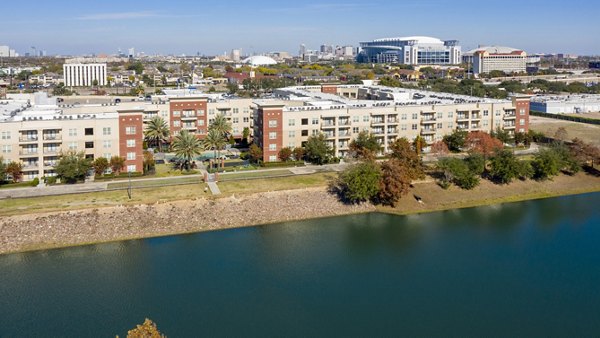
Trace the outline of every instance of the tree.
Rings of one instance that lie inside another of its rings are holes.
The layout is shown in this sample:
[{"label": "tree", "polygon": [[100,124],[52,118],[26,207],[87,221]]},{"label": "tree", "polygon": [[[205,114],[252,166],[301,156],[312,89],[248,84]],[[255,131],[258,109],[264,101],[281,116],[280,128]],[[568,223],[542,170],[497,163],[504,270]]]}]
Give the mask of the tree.
[{"label": "tree", "polygon": [[53,92],[52,92],[54,96],[68,96],[72,95],[72,93],[69,89],[65,87],[63,83],[59,83],[58,85],[54,87]]},{"label": "tree", "polygon": [[511,142],[512,138],[509,132],[503,129],[499,126],[498,126],[494,132],[492,132],[491,136],[499,140],[504,144],[507,144]]},{"label": "tree", "polygon": [[532,141],[532,137],[531,133],[517,132],[514,135],[515,146],[516,145],[518,145],[522,144],[527,147],[529,146]]},{"label": "tree", "polygon": [[96,175],[99,175],[104,176],[104,173],[110,166],[109,160],[103,157],[98,157],[93,161],[92,166],[94,169]]},{"label": "tree", "polygon": [[20,181],[22,178],[23,173],[22,170],[22,165],[20,162],[10,161],[6,166],[5,171],[6,175],[12,177],[12,181],[15,183]]},{"label": "tree", "polygon": [[114,156],[110,159],[109,163],[112,170],[114,174],[119,174],[122,169],[124,168],[125,164],[125,158],[118,156]]},{"label": "tree", "polygon": [[320,165],[329,163],[333,155],[333,150],[327,143],[325,135],[323,133],[316,135],[310,136],[307,141],[304,147],[306,151],[306,158],[309,162]]},{"label": "tree", "polygon": [[443,175],[442,182],[442,187],[447,188],[451,182],[463,189],[470,190],[474,188],[479,184],[480,180],[479,176],[472,172],[470,170],[466,162],[457,158],[445,158],[438,161],[438,170],[441,170]]},{"label": "tree", "polygon": [[495,155],[491,157],[490,164],[490,175],[493,180],[502,184],[507,184],[511,182],[515,178],[519,177],[519,172],[520,168],[517,160],[515,156],[511,151],[507,150],[499,150]]},{"label": "tree", "polygon": [[424,174],[421,158],[412,147],[408,140],[405,138],[399,138],[393,143],[389,146],[391,151],[390,156],[398,160],[401,166],[405,167],[408,175],[411,180],[422,178]]},{"label": "tree", "polygon": [[147,123],[144,132],[145,139],[150,143],[155,144],[158,148],[159,152],[162,152],[162,143],[168,142],[170,134],[170,129],[167,123],[163,118],[159,116],[155,116]]},{"label": "tree", "polygon": [[564,127],[559,127],[555,133],[554,136],[555,139],[559,141],[563,142],[568,139],[568,133]]},{"label": "tree", "polygon": [[127,334],[127,338],[166,338],[166,336],[160,333],[157,328],[156,324],[151,320],[146,318],[142,325],[137,325],[136,329],[129,330]]},{"label": "tree", "polygon": [[140,75],[143,73],[144,69],[144,65],[140,62],[139,61],[131,64],[127,67],[127,70],[134,70],[136,74],[136,75]]},{"label": "tree", "polygon": [[482,154],[485,159],[486,159],[498,150],[503,148],[503,145],[501,141],[493,137],[489,134],[484,132],[479,131],[469,132],[466,139],[465,144],[467,148],[471,152]]},{"label": "tree", "polygon": [[366,131],[361,131],[355,139],[350,142],[349,147],[352,157],[364,159],[371,159],[375,158],[376,154],[380,152],[382,148],[373,134],[371,134]]},{"label": "tree", "polygon": [[58,163],[56,164],[55,169],[57,176],[66,183],[72,184],[85,179],[88,171],[92,166],[92,161],[86,157],[84,152],[69,151],[61,154]]},{"label": "tree", "polygon": [[229,94],[236,94],[239,89],[239,85],[236,83],[230,82],[226,84],[228,91]]},{"label": "tree", "polygon": [[226,146],[226,141],[222,133],[218,129],[214,128],[210,128],[205,138],[201,142],[203,149],[209,150],[212,149],[214,153],[214,158],[216,162],[217,156],[217,152],[221,153],[219,152]]},{"label": "tree", "polygon": [[144,174],[153,173],[155,172],[155,167],[156,161],[155,161],[153,152],[146,150],[144,151],[143,152],[143,159],[144,157],[143,164],[143,172]]},{"label": "tree", "polygon": [[1,155],[0,157],[0,184],[4,183],[6,176],[6,162],[5,164],[4,159]]},{"label": "tree", "polygon": [[453,152],[460,152],[464,146],[465,142],[468,132],[464,131],[457,130],[452,133],[443,137],[443,142],[447,145],[449,150]]},{"label": "tree", "polygon": [[335,189],[343,200],[352,203],[360,203],[374,198],[378,194],[381,175],[379,167],[372,161],[366,161],[355,164],[341,172],[340,173],[337,180]]},{"label": "tree", "polygon": [[[191,163],[192,159],[196,156],[200,155],[205,148],[203,144],[195,135],[190,133],[186,130],[182,130],[178,135],[174,137],[172,144],[172,148],[175,153],[177,157],[184,159],[187,163]],[[209,132],[205,140],[209,138],[210,130]],[[222,136],[221,139],[223,141]]]},{"label": "tree", "polygon": [[296,161],[300,161],[304,159],[305,151],[305,149],[301,147],[295,147],[293,150],[293,154],[294,158]]},{"label": "tree", "polygon": [[98,80],[96,79],[95,78],[92,82],[92,86],[95,87],[99,86],[98,85]]},{"label": "tree", "polygon": [[436,157],[441,157],[446,155],[449,153],[449,149],[446,143],[442,141],[435,141],[431,146],[431,154]]},{"label": "tree", "polygon": [[247,144],[249,142],[250,132],[250,128],[248,127],[244,127],[242,134],[242,142]]},{"label": "tree", "polygon": [[394,207],[401,197],[403,195],[407,194],[410,188],[410,185],[412,180],[410,171],[397,159],[393,158],[382,163],[381,168],[381,175],[379,183],[379,191],[377,197],[377,201],[382,204]]},{"label": "tree", "polygon": [[214,118],[209,127],[210,128],[214,129],[222,135],[223,135],[223,137],[232,132],[232,126],[231,124],[225,116],[225,115],[221,114],[217,114]]},{"label": "tree", "polygon": [[263,152],[261,148],[255,144],[252,144],[249,148],[249,154],[251,162],[256,163],[257,163],[263,159]]},{"label": "tree", "polygon": [[421,156],[423,150],[427,145],[426,141],[419,135],[417,135],[414,140],[412,145],[415,151],[418,156]]},{"label": "tree", "polygon": [[594,169],[594,164],[600,160],[600,149],[597,147],[590,144],[586,143],[579,139],[575,137],[569,147],[571,153],[575,161],[581,166],[589,165]]},{"label": "tree", "polygon": [[464,161],[467,166],[469,171],[473,174],[479,176],[483,174],[485,170],[485,167],[486,161],[483,155],[476,153],[472,153],[464,159]]},{"label": "tree", "polygon": [[285,162],[289,161],[292,157],[293,153],[292,149],[288,147],[284,147],[279,151],[278,156],[281,161]]},{"label": "tree", "polygon": [[560,159],[558,155],[551,149],[541,149],[535,156],[532,165],[534,172],[534,176],[536,179],[543,180],[547,179],[558,174],[560,170],[561,166]]}]

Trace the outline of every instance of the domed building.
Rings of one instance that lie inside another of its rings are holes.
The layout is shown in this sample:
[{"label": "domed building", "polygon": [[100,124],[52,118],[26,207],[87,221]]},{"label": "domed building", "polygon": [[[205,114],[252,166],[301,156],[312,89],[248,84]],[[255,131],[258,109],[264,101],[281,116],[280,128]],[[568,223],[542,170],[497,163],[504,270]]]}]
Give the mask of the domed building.
[{"label": "domed building", "polygon": [[386,38],[374,40],[370,42],[360,42],[362,50],[357,59],[358,62],[373,63],[397,63],[411,65],[452,65],[461,63],[461,48],[458,44],[458,40],[449,40],[443,41],[437,38],[422,36],[412,36],[408,37]]},{"label": "domed building", "polygon": [[259,56],[261,55],[257,56],[252,56],[247,58],[242,61],[243,64],[247,64],[253,67],[262,66],[274,65],[278,62],[269,57],[265,56]]}]

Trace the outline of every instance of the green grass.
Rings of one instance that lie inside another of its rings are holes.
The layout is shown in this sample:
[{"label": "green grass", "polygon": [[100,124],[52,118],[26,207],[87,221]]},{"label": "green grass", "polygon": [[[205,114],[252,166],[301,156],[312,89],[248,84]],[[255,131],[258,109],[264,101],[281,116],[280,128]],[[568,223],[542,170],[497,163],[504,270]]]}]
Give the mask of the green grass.
[{"label": "green grass", "polygon": [[0,189],[4,189],[23,188],[32,187],[31,182],[20,182],[18,183],[12,183],[4,184],[0,185]]},{"label": "green grass", "polygon": [[223,182],[227,181],[245,179],[267,178],[270,177],[284,176],[293,175],[291,171],[287,169],[283,169],[279,170],[262,171],[239,173],[223,174],[219,175],[219,181]]},{"label": "green grass", "polygon": [[[188,177],[184,176],[180,178],[175,178],[167,180],[149,180],[131,181],[131,188],[153,187],[173,185],[191,184],[200,183],[202,182],[202,179],[198,177]],[[121,181],[119,182],[109,183],[107,186],[108,189],[124,189],[129,187],[129,181]]]}]

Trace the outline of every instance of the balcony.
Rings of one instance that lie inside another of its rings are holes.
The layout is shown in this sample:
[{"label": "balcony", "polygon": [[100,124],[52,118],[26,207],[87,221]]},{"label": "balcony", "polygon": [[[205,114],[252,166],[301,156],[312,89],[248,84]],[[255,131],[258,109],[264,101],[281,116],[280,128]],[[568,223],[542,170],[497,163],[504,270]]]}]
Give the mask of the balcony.
[{"label": "balcony", "polygon": [[375,135],[383,135],[385,134],[384,131],[385,130],[373,130],[372,134]]},{"label": "balcony", "polygon": [[335,138],[335,133],[326,133],[324,134],[326,139],[331,139]]},{"label": "balcony", "polygon": [[191,130],[196,130],[197,128],[196,124],[183,124],[182,127],[182,129]]},{"label": "balcony", "polygon": [[350,120],[346,119],[344,120],[340,119],[338,123],[339,126],[350,126],[351,124]]},{"label": "balcony", "polygon": [[59,154],[59,149],[54,148],[50,148],[48,149],[44,149],[43,152],[44,156],[55,156]]},{"label": "balcony", "polygon": [[371,120],[371,125],[380,125],[385,124],[385,119],[381,118],[377,118],[376,120],[375,118]]},{"label": "balcony", "polygon": [[388,124],[397,124],[399,122],[397,118],[388,118],[387,121]]},{"label": "balcony", "polygon": [[56,166],[57,162],[55,161],[45,161],[44,164],[44,169],[50,168],[54,168]]},{"label": "balcony", "polygon": [[197,116],[193,114],[182,114],[181,119],[183,121],[197,120]]},{"label": "balcony", "polygon": [[44,142],[61,141],[62,139],[62,135],[56,135],[52,134],[54,135],[44,135],[43,138]]},{"label": "balcony", "polygon": [[504,129],[514,129],[516,128],[516,124],[504,124]]},{"label": "balcony", "polygon": [[436,132],[436,128],[424,128],[421,130],[421,134],[424,135],[428,135],[435,134]]},{"label": "balcony", "polygon": [[421,120],[421,124],[434,124],[438,121],[437,120],[434,116],[434,118],[424,118]]},{"label": "balcony", "polygon": [[394,135],[398,134],[398,129],[388,129],[387,132],[388,135]]},{"label": "balcony", "polygon": [[38,170],[38,162],[24,162],[23,165],[22,169],[25,170]]},{"label": "balcony", "polygon": [[511,114],[506,113],[503,118],[505,120],[512,120],[516,119],[516,114],[513,113]]},{"label": "balcony", "polygon": [[458,130],[468,130],[468,124],[458,124],[457,127]]},{"label": "balcony", "polygon": [[37,157],[39,153],[39,149],[37,148],[33,149],[29,149],[21,150],[18,154],[22,156],[20,157]]},{"label": "balcony", "polygon": [[472,114],[471,116],[471,120],[479,120],[481,119],[481,115],[477,114]]},{"label": "balcony", "polygon": [[323,122],[321,125],[322,128],[324,129],[328,129],[335,128],[336,126],[334,122]]},{"label": "balcony", "polygon": [[461,114],[457,114],[457,118],[456,116],[457,121],[468,121],[469,119],[468,115]]},{"label": "balcony", "polygon": [[349,132],[340,132],[338,134],[340,139],[341,138],[349,138],[351,137],[351,133]]},{"label": "balcony", "polygon": [[19,142],[24,143],[34,143],[38,142],[38,136],[22,136],[19,138]]}]

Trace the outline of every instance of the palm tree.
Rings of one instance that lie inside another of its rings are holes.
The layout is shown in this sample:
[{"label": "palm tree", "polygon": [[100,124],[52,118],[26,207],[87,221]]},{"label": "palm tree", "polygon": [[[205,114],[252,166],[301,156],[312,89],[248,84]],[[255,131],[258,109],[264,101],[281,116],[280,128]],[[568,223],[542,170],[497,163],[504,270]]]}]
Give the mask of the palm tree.
[{"label": "palm tree", "polygon": [[224,136],[232,132],[232,126],[231,124],[223,114],[217,114],[214,119],[210,125],[210,129],[214,129],[216,130]]},{"label": "palm tree", "polygon": [[159,116],[155,116],[147,123],[145,131],[144,130],[145,137],[148,142],[152,141],[157,144],[160,152],[162,151],[162,143],[168,141],[170,134],[169,126],[164,119]]},{"label": "palm tree", "polygon": [[180,134],[174,137],[172,144],[173,151],[175,152],[177,157],[183,158],[185,160],[190,163],[194,157],[201,154],[204,149],[204,145],[195,135],[190,133],[186,130],[182,130]]},{"label": "palm tree", "polygon": [[214,149],[214,154],[215,162],[216,164],[217,151],[220,151],[226,145],[226,141],[222,133],[218,130],[214,128],[210,128],[206,136],[203,140],[203,144],[205,149]]}]

